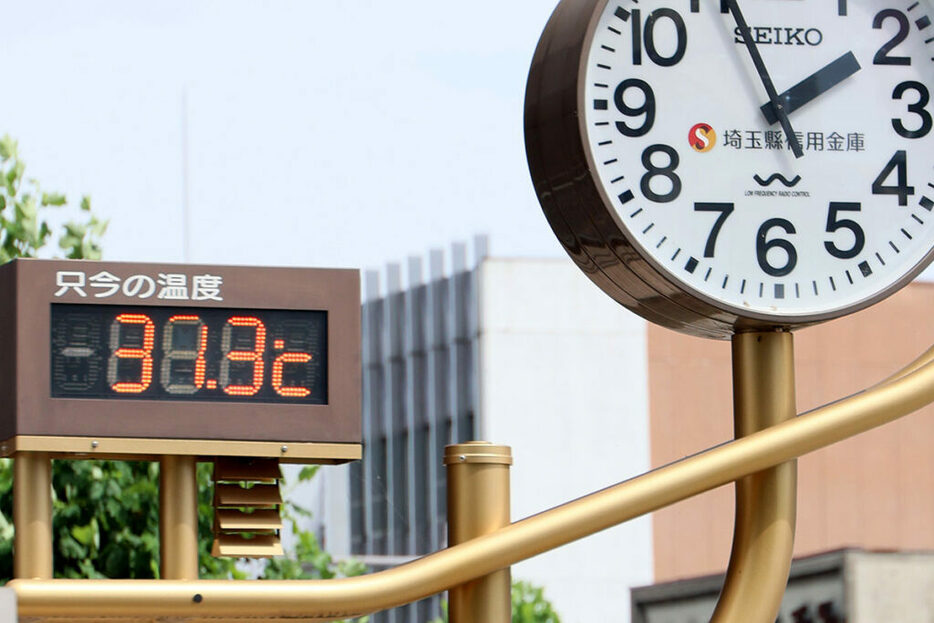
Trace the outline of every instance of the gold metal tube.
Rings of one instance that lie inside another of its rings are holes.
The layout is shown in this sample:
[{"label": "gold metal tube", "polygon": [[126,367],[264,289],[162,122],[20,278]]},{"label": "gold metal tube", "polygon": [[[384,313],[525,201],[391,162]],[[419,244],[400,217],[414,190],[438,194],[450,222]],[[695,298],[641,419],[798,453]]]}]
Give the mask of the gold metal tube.
[{"label": "gold metal tube", "polygon": [[74,619],[108,616],[129,616],[144,611],[150,616],[203,617],[300,617],[323,621],[365,614],[421,599],[654,510],[781,463],[904,416],[934,401],[934,363],[929,363],[895,380],[828,405],[793,419],[708,450],[512,524],[497,531],[385,571],[366,576],[333,580],[228,582],[224,581],[118,580],[14,580],[7,584],[17,592],[21,616],[62,616]]},{"label": "gold metal tube", "polygon": [[[770,623],[776,619],[787,582],[793,551],[796,514],[796,461],[790,461],[736,480],[736,502],[733,546],[724,585],[712,619],[712,623]],[[793,336],[788,332],[737,334],[732,341],[735,437],[740,438],[796,417]]]},{"label": "gold metal tube", "polygon": [[162,578],[173,580],[197,580],[199,575],[196,459],[192,456],[162,456],[160,468],[160,574]]},{"label": "gold metal tube", "polygon": [[[511,449],[507,446],[495,446],[486,442],[470,442],[445,447],[444,463],[447,467],[447,490],[448,540],[450,545],[457,545],[504,527],[510,524],[510,491],[509,468],[512,463]],[[509,567],[449,589],[449,615],[451,623],[509,623],[511,619],[511,574]]]},{"label": "gold metal tube", "polygon": [[52,525],[51,460],[47,453],[21,452],[14,456],[14,578],[53,578]]}]

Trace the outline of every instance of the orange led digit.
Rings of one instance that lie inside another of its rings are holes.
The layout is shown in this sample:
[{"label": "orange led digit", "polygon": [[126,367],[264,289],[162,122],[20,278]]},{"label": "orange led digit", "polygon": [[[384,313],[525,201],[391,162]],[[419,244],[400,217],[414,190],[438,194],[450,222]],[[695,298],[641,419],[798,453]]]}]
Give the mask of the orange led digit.
[{"label": "orange led digit", "polygon": [[278,356],[274,361],[272,368],[271,381],[273,387],[277,394],[287,397],[306,397],[311,391],[309,388],[301,386],[283,386],[283,372],[285,363],[306,363],[312,360],[312,356],[307,353],[296,352],[292,353],[284,353]]},{"label": "orange led digit", "polygon": [[[155,325],[149,316],[142,314],[125,313],[117,316],[111,324],[110,335],[110,343],[111,355],[108,361],[107,377],[111,388],[114,392],[131,394],[144,392],[151,385],[153,362],[152,353],[155,343]],[[119,379],[119,362],[123,359],[136,359],[141,360],[139,381],[125,381]],[[143,325],[143,333],[140,347],[126,346],[121,345],[124,326]]]},{"label": "orange led digit", "polygon": [[[206,364],[205,353],[208,341],[208,328],[199,315],[181,315],[177,314],[169,318],[163,326],[163,356],[160,379],[163,388],[171,394],[182,395],[192,395],[204,386],[206,373]],[[187,349],[177,348],[176,341],[176,329],[183,331],[187,329],[196,331],[196,349]],[[176,369],[175,362],[185,362],[194,361],[194,367],[190,372],[192,381],[172,379]]]},{"label": "orange led digit", "polygon": [[[264,323],[258,318],[250,316],[233,316],[228,319],[222,333],[222,346],[221,351],[224,357],[220,368],[220,383],[225,393],[235,396],[253,396],[262,388],[265,366],[263,358],[266,344],[266,328]],[[230,368],[232,362],[251,362],[253,367],[252,380],[252,385],[230,384]],[[236,350],[232,348],[234,327],[251,327],[255,328],[253,349],[249,351],[243,350]]]}]

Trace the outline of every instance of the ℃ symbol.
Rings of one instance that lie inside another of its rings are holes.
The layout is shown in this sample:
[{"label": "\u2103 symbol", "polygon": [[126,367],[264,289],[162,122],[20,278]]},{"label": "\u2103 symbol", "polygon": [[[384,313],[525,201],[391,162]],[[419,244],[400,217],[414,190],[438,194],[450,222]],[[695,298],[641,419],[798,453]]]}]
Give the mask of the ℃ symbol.
[{"label": "\u2103 symbol", "polygon": [[716,144],[717,136],[713,128],[709,124],[703,123],[698,123],[691,128],[688,134],[688,141],[692,149],[700,153],[704,153],[708,152],[714,148]]}]

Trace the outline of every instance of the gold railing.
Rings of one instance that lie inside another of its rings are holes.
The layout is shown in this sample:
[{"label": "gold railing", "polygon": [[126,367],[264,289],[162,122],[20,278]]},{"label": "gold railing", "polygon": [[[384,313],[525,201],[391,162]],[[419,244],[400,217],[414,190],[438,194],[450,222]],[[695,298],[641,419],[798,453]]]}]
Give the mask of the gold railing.
[{"label": "gold railing", "polygon": [[[365,576],[330,580],[266,581],[92,580],[15,579],[9,584],[17,594],[21,617],[82,619],[179,617],[193,620],[218,616],[230,621],[254,617],[324,621],[361,615],[411,602],[500,571],[520,561],[697,494],[786,463],[799,456],[902,417],[934,401],[934,348],[875,387],[787,420],[780,405],[774,408],[777,424],[755,416],[749,429],[772,425],[642,475],[392,569]],[[766,599],[775,610],[787,575],[788,535],[786,530],[761,552],[752,552],[756,539],[736,537],[731,564],[747,564],[752,560],[771,560],[772,570],[757,569],[758,581],[731,588],[730,572],[723,596],[736,602],[719,606],[715,621],[756,621],[742,605]],[[791,334],[756,333],[739,336],[734,341],[734,380],[746,384],[747,409],[764,409],[773,399],[762,402],[757,393],[774,382],[778,373],[788,380]],[[753,505],[741,510],[738,525],[754,532],[788,519],[789,507],[780,503],[764,527],[759,512],[764,504],[754,491],[746,498]],[[26,509],[16,515],[18,555],[27,551],[20,547],[47,547],[36,535],[35,517],[28,517]],[[44,564],[16,566],[26,574],[49,575]],[[20,545],[19,522],[28,522],[31,528]],[[783,387],[775,400],[787,400],[788,387]],[[787,475],[786,484],[766,487],[787,492]],[[761,479],[752,488],[762,489]]]}]

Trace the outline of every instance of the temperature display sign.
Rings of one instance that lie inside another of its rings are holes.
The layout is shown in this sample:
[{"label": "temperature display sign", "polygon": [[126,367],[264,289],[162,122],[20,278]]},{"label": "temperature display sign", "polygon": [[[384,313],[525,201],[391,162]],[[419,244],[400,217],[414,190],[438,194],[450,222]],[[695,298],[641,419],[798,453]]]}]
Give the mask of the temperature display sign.
[{"label": "temperature display sign", "polygon": [[327,313],[320,311],[246,310],[199,308],[53,304],[51,308],[51,393],[52,397],[219,401],[239,401],[263,403],[327,404]]},{"label": "temperature display sign", "polygon": [[359,271],[351,269],[287,268],[19,259],[0,266],[0,457],[27,451],[48,452],[60,457],[77,454],[114,458],[171,455],[275,457],[284,462],[341,462],[361,457],[361,307]]}]

